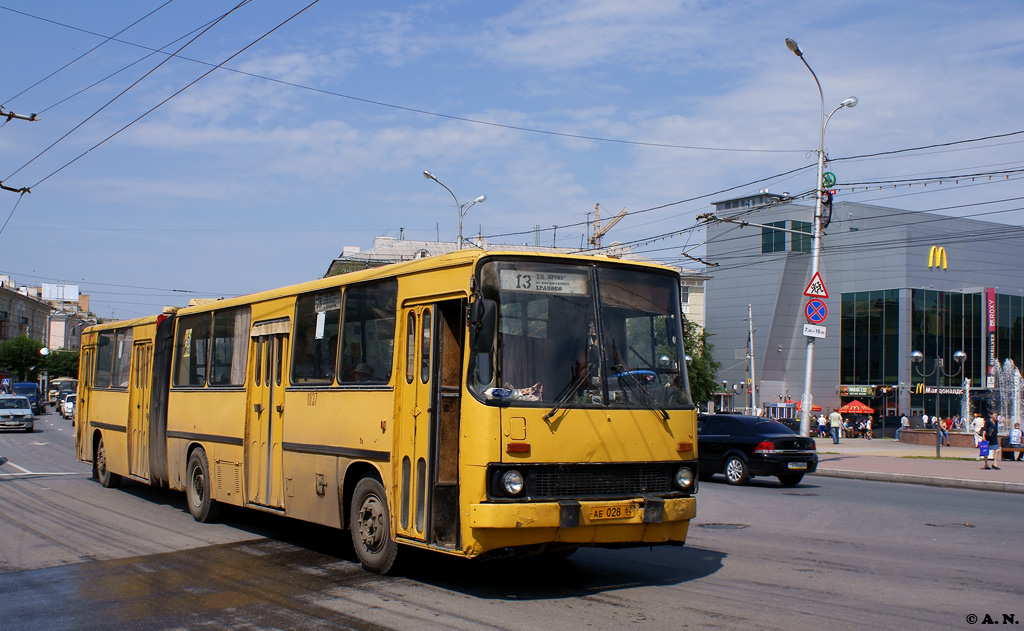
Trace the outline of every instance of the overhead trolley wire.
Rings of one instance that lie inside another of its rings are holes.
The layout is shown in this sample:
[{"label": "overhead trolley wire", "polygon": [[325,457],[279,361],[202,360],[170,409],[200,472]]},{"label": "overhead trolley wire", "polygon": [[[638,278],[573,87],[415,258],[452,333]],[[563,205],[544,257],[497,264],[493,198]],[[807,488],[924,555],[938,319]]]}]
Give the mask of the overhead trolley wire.
[{"label": "overhead trolley wire", "polygon": [[[90,120],[96,116],[140,83],[173,58],[170,55],[108,101],[102,106],[79,123],[8,176],[8,180],[31,164]],[[44,178],[29,188],[33,188],[79,159],[115,136],[126,128],[181,92],[180,90],[130,123]],[[242,1],[189,40],[178,49],[179,52],[194,42],[229,15],[252,0],[242,0]]]},{"label": "overhead trolley wire", "polygon": [[173,2],[175,0],[167,0],[165,3],[159,6],[134,22],[130,24],[112,36],[108,37],[92,48],[62,66],[10,98],[4,100],[3,103],[8,103],[21,96],[33,89],[77,62],[111,41],[115,41],[116,37],[124,33]]}]

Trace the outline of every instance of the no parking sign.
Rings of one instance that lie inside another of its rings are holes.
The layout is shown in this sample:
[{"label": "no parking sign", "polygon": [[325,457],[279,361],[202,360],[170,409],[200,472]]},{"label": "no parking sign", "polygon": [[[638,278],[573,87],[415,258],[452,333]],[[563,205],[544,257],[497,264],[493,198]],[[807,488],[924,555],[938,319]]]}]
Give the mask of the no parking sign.
[{"label": "no parking sign", "polygon": [[827,317],[827,307],[823,301],[817,298],[815,298],[808,301],[805,307],[805,314],[809,322],[815,324],[819,324],[825,321]]}]

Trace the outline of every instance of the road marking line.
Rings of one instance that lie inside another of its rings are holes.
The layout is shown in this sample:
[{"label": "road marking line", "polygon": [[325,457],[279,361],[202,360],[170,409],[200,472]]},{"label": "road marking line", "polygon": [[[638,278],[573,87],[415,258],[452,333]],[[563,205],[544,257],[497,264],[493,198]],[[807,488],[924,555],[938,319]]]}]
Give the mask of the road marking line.
[{"label": "road marking line", "polygon": [[41,472],[39,473],[29,472],[23,473],[0,473],[0,479],[9,478],[35,476],[59,476],[82,475],[89,475],[84,473],[64,472]]}]

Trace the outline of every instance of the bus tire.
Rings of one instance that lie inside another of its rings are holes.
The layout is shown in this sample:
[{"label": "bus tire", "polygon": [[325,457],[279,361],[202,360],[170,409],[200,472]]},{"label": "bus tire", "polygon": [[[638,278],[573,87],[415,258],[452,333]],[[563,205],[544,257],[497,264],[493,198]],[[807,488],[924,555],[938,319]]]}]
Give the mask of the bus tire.
[{"label": "bus tire", "polygon": [[190,456],[186,470],[186,491],[188,507],[190,512],[195,520],[202,523],[208,523],[216,521],[219,516],[220,504],[211,498],[211,481],[207,457],[204,449],[197,447]]},{"label": "bus tire", "polygon": [[390,517],[385,490],[379,481],[371,477],[364,477],[357,484],[354,490],[350,507],[350,523],[349,528],[355,552],[365,570],[379,574],[387,574],[393,567],[397,554],[398,545],[390,534]]},{"label": "bus tire", "polygon": [[98,478],[102,486],[106,488],[116,488],[120,485],[122,478],[120,475],[112,473],[107,467],[107,461],[104,443],[102,436],[100,436],[94,453],[93,468],[93,473],[94,477]]}]

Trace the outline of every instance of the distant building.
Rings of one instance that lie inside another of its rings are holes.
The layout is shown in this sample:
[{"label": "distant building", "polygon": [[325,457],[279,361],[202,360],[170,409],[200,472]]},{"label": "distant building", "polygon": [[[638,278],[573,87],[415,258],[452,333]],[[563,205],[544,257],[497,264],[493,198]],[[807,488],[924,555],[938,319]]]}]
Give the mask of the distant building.
[{"label": "distant building", "polygon": [[[1020,227],[836,201],[822,243],[820,268],[823,309],[807,309],[812,296],[803,295],[810,281],[813,208],[774,194],[715,202],[715,216],[751,222],[760,226],[717,223],[708,227],[707,258],[711,264],[707,286],[707,331],[713,335],[714,357],[722,366],[717,378],[746,385],[748,352],[753,351],[760,406],[790,399],[799,401],[803,393],[806,358],[805,324],[811,323],[810,310],[823,337],[814,339],[813,402],[827,409],[858,399],[880,412],[934,413],[938,396],[941,416],[959,415],[964,376],[968,379],[972,402],[994,412],[999,368],[1008,358],[1020,367],[1024,361],[1024,276],[1020,273],[1024,231]],[[940,357],[947,372],[957,371],[953,353],[961,349],[967,356],[962,372],[955,378],[921,377],[909,358],[914,350],[924,353],[923,371],[928,374]],[[754,346],[748,350],[748,304],[753,306]]]},{"label": "distant building", "polygon": [[46,344],[46,339],[48,318],[53,310],[51,306],[39,299],[17,289],[9,276],[1,276],[0,281],[0,341],[24,335]]},{"label": "distant building", "polygon": [[[345,246],[341,255],[330,264],[325,277],[392,263],[439,255],[456,250],[458,245],[454,242],[424,241],[408,240],[391,237],[376,237],[373,248],[362,251],[357,247]],[[574,248],[498,244],[490,245],[480,236],[464,241],[464,248],[477,247],[505,251],[568,254],[584,254],[603,255],[629,260],[653,262],[652,259],[633,254],[631,249],[614,243],[605,248],[582,251]],[[703,327],[705,310],[704,299],[704,283],[707,277],[703,271],[676,268],[683,277],[680,294],[683,314],[690,320]]]},{"label": "distant building", "polygon": [[88,312],[89,296],[79,293],[77,285],[54,285],[44,284],[40,287],[17,286],[11,277],[4,275],[0,277],[0,341],[23,335],[38,340],[51,350],[80,348],[81,334],[84,327],[96,323],[96,318]]}]

